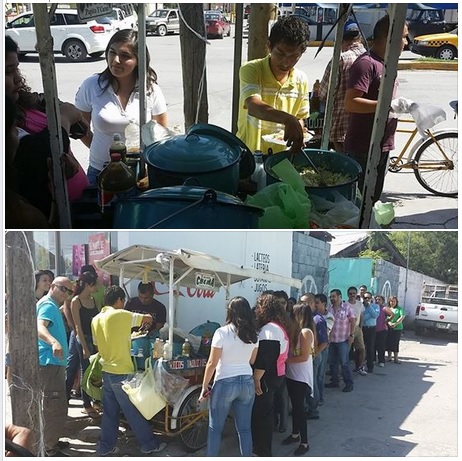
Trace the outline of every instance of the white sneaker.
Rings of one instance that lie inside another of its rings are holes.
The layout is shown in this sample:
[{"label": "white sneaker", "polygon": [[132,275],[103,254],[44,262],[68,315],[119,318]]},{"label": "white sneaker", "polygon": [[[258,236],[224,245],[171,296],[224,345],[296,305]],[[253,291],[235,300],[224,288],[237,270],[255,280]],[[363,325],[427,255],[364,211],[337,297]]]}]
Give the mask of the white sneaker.
[{"label": "white sneaker", "polygon": [[383,368],[385,365],[383,362],[380,362],[378,365],[378,366]]},{"label": "white sneaker", "polygon": [[367,373],[365,369],[363,368],[365,367],[361,367],[358,369],[358,373],[363,376],[367,375]]}]

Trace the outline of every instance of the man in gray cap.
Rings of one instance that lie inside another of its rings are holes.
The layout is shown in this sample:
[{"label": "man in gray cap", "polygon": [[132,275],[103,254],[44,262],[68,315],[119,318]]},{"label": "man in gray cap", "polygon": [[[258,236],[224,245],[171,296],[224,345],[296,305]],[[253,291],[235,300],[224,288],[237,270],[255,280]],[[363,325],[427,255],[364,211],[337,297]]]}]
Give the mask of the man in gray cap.
[{"label": "man in gray cap", "polygon": [[[337,86],[333,89],[334,93],[333,113],[330,131],[329,140],[334,146],[334,149],[338,152],[344,152],[344,142],[350,115],[345,109],[344,101],[349,75],[349,71],[356,58],[367,51],[363,45],[359,27],[355,22],[347,22],[344,27],[342,43],[342,50],[339,61]],[[319,95],[320,101],[326,101],[328,93],[332,62],[332,59],[326,67],[324,75],[320,84]]]}]

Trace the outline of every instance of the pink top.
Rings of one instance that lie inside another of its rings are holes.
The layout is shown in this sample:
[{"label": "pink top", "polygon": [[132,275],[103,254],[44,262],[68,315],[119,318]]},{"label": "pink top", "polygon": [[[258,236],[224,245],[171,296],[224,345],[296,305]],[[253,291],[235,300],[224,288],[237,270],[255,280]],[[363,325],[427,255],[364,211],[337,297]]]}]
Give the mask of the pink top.
[{"label": "pink top", "polygon": [[277,373],[278,376],[284,376],[286,371],[286,365],[285,363],[288,357],[289,349],[289,339],[287,333],[283,327],[279,324],[275,322],[268,322],[280,328],[283,333],[284,337],[284,339],[286,342],[286,346],[285,350],[280,352],[279,356],[276,363]]},{"label": "pink top", "polygon": [[[29,109],[25,111],[24,130],[31,134],[39,133],[48,127],[48,122],[46,114],[41,111],[34,109]],[[67,186],[69,198],[70,201],[74,201],[82,198],[83,190],[90,184],[84,170],[80,165],[76,174],[70,178],[67,179]],[[71,150],[69,149],[69,154],[73,156]]]}]

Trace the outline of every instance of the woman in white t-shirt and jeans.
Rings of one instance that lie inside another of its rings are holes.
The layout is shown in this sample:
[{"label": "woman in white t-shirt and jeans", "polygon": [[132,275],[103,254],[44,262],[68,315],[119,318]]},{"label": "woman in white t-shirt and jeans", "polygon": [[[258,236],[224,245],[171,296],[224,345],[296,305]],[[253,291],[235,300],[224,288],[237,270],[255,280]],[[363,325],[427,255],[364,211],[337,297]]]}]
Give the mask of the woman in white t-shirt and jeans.
[{"label": "woman in white t-shirt and jeans", "polygon": [[[93,75],[84,81],[76,94],[75,105],[83,114],[85,118],[92,126],[92,131],[80,140],[90,149],[90,163],[87,174],[91,185],[96,185],[98,176],[105,164],[110,161],[109,150],[115,133],[121,134],[123,141],[126,127],[132,119],[139,124],[139,109],[138,33],[130,28],[116,32],[111,38],[105,52],[107,67],[102,73]],[[146,99],[146,120],[152,119],[166,127],[167,123],[167,106],[162,92],[157,83],[157,76],[155,72],[150,66],[150,55],[146,49],[146,68],[147,92]]]},{"label": "woman in white t-shirt and jeans", "polygon": [[[228,303],[226,325],[216,330],[212,338],[211,351],[205,370],[201,394],[198,401],[206,399],[210,391],[208,441],[207,446],[207,456],[218,456],[221,442],[221,436],[225,422],[231,408],[232,408],[242,456],[252,456],[251,416],[255,393],[251,364],[255,361],[258,349],[258,340],[254,317],[248,302],[244,297],[235,297]],[[215,376],[212,388],[209,392],[208,386],[215,371]]]}]

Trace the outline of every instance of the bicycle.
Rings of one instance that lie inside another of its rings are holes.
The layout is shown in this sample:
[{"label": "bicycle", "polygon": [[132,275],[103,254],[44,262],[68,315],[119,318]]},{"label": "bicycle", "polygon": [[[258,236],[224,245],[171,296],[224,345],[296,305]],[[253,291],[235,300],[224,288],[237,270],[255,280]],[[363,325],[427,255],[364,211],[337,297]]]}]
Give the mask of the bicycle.
[{"label": "bicycle", "polygon": [[[446,129],[434,131],[430,129],[426,130],[426,134],[420,139],[410,148],[411,144],[418,133],[418,127],[412,129],[398,128],[396,133],[405,133],[410,134],[409,138],[398,156],[391,157],[388,169],[391,173],[396,173],[404,169],[412,169],[418,182],[427,190],[436,195],[448,197],[457,197],[458,193],[458,170],[457,165],[458,143],[458,133],[457,129]],[[398,123],[415,123],[414,120],[404,119],[398,119]],[[410,147],[406,162],[402,160]],[[458,113],[451,102],[451,105],[457,114]]]}]

